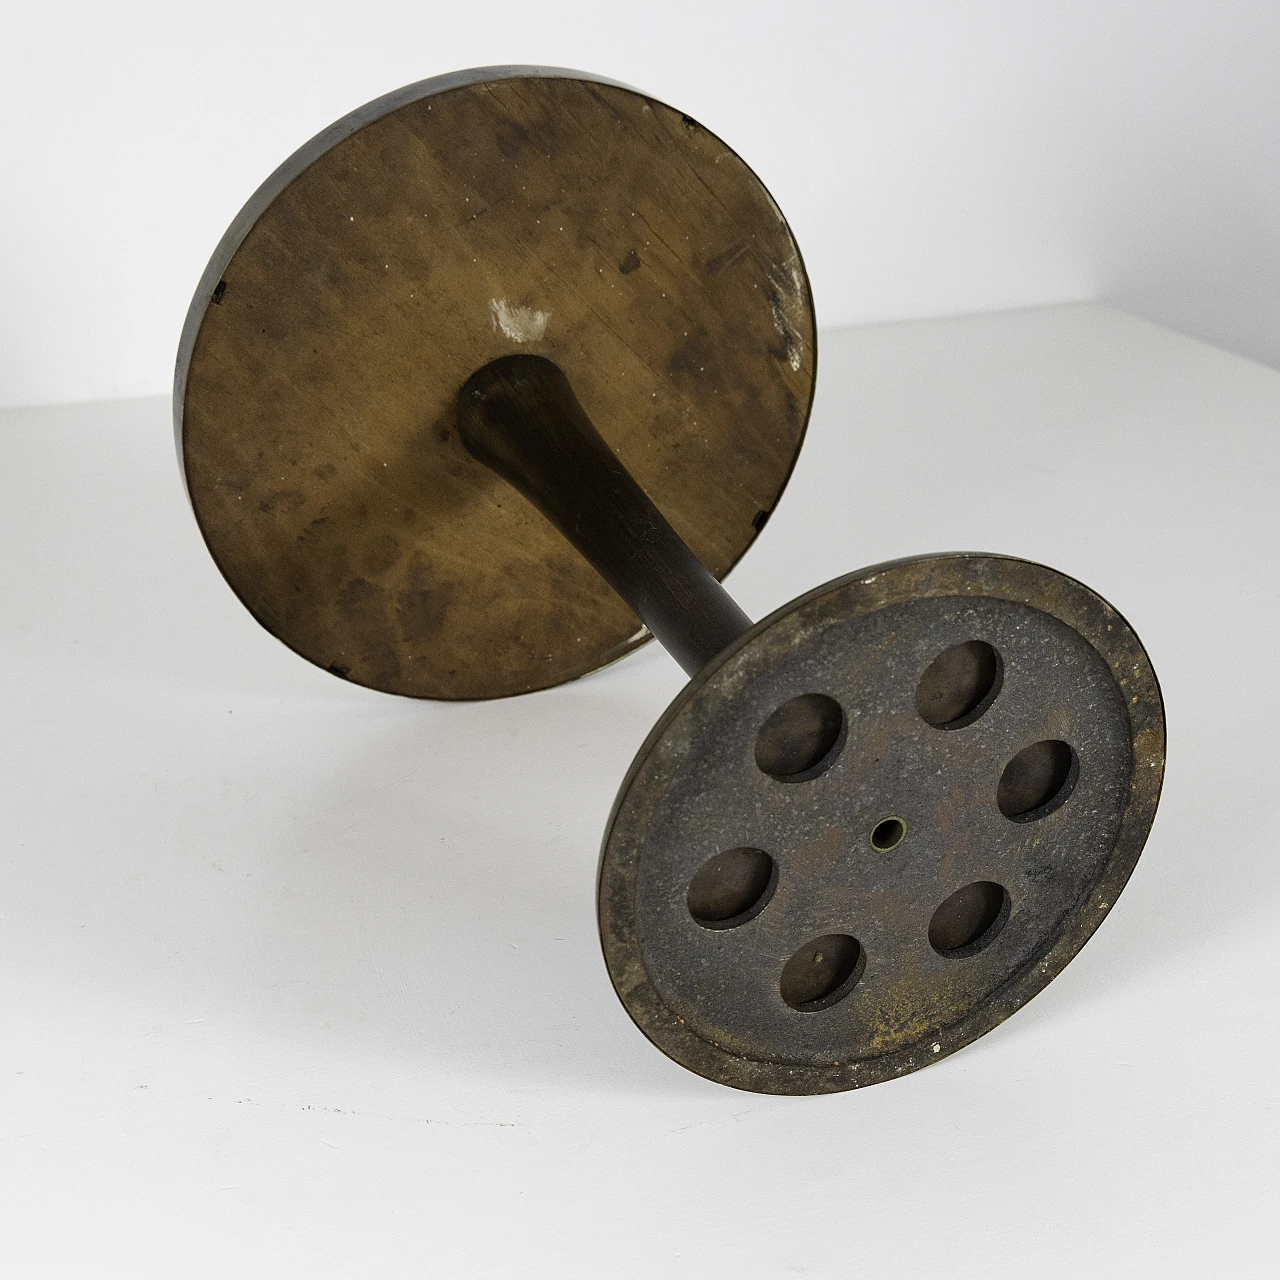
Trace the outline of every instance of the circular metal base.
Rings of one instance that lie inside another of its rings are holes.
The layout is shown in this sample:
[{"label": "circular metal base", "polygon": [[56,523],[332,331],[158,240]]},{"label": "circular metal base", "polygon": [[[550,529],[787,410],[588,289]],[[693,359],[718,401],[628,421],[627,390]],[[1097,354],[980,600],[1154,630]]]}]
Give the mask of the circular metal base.
[{"label": "circular metal base", "polygon": [[603,844],[598,913],[605,957],[615,989],[640,1029],[671,1058],[709,1079],[754,1091],[792,1094],[837,1091],[885,1080],[937,1061],[995,1026],[1045,986],[1079,950],[1113,905],[1144,845],[1158,802],[1164,763],[1164,713],[1156,677],[1138,637],[1112,608],[1082,584],[1037,564],[994,556],[946,555],[880,565],[815,589],[756,626],[690,682],[649,735],[623,785]]},{"label": "circular metal base", "polygon": [[754,540],[785,486],[806,427],[813,390],[816,330],[807,278],[791,233],[762,183],[732,150],[693,120],[632,90],[576,73],[517,67],[480,69],[411,86],[358,110],[300,149],[249,202],[220,244],[192,302],[179,351],[174,412],[189,497],[211,554],[237,595],[266,628],[307,659],[357,683],[412,696],[484,699],[568,681],[617,658],[648,638],[635,616],[555,529],[460,445],[455,427],[455,396],[470,374],[501,355],[530,352],[556,361],[609,445],[705,566],[721,578]]}]

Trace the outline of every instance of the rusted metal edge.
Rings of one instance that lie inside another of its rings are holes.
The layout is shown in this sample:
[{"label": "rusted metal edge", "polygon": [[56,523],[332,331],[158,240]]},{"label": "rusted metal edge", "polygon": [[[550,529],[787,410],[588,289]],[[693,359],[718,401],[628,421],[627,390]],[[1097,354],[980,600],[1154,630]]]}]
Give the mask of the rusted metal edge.
[{"label": "rusted metal edge", "polygon": [[[1166,737],[1163,698],[1153,666],[1134,630],[1106,600],[1077,580],[1030,561],[999,555],[957,552],[889,561],[856,571],[811,590],[759,622],[692,679],[662,715],[637,754],[621,786],[606,827],[598,868],[597,891],[600,939],[610,980],[633,1021],[651,1042],[679,1064],[711,1080],[748,1091],[794,1095],[843,1091],[888,1080],[941,1060],[985,1034],[1038,994],[1078,953],[1109,912],[1133,872],[1153,823],[1163,781]],[[626,827],[618,824],[625,802],[651,751],[702,686],[777,620],[851,588],[863,588],[854,610],[844,603],[839,616],[845,619],[910,599],[974,595],[1000,598],[1038,608],[1064,621],[1094,646],[1122,691],[1130,721],[1133,762],[1129,799],[1107,866],[1046,947],[971,1012],[954,1023],[934,1029],[915,1046],[856,1062],[817,1067],[764,1062],[736,1055],[698,1036],[664,1004],[644,969],[631,911],[648,810],[628,810]]]}]

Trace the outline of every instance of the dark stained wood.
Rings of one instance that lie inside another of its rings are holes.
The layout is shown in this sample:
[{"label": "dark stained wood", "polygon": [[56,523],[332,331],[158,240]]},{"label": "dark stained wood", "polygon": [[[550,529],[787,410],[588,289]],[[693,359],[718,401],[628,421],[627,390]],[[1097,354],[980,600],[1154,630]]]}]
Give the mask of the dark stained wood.
[{"label": "dark stained wood", "polygon": [[684,541],[718,579],[737,561],[775,505],[802,440],[812,396],[816,334],[806,275],[785,221],[758,179],[723,143],[688,118],[633,91],[585,79],[522,75],[447,89],[398,106],[326,149],[273,199],[228,260],[179,371],[181,440],[188,491],[205,540],[232,588],[265,627],[307,659],[361,684],[418,697],[484,698],[542,688],[586,673],[622,655],[647,638],[630,609],[540,513],[467,453],[456,435],[455,398],[469,375],[496,357],[528,351],[560,365],[599,432]]},{"label": "dark stained wood", "polygon": [[679,537],[595,429],[578,402],[562,370],[544,357],[524,354],[502,357],[475,372],[459,393],[457,421],[459,433],[466,450],[523,494],[603,577],[689,675],[695,674],[753,623]]}]

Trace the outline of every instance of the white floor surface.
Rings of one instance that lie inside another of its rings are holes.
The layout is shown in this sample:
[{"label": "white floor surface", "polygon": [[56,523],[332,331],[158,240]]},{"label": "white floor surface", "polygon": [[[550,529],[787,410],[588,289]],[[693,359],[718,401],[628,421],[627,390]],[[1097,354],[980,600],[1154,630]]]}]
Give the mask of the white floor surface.
[{"label": "white floor surface", "polygon": [[656,646],[590,679],[526,698],[474,705],[416,703],[351,687],[298,659],[258,627],[225,586],[204,549],[179,484],[166,401],[153,399],[0,414],[0,1272],[25,1277],[840,1277],[1275,1276],[1280,1194],[1280,853],[1275,727],[1280,723],[1280,373],[1100,307],[1078,306],[823,333],[810,437],[778,514],[726,585],[757,618],[820,581],[906,553],[962,549],[1020,554],[1073,574],[1111,600],[1144,638],[1164,687],[1170,737],[1165,797],[1130,887],[1085,950],[1031,1006],[953,1059],[886,1085],[816,1099],[755,1096],[704,1082],[665,1059],[634,1029],[608,983],[595,933],[594,880],[599,837],[627,763],[684,677]]}]

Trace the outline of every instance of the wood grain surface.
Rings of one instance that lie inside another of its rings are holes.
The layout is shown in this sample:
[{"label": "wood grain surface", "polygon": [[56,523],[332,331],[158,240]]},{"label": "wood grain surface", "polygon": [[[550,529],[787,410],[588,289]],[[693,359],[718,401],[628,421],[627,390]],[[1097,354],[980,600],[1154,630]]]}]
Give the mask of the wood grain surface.
[{"label": "wood grain surface", "polygon": [[532,352],[557,361],[602,435],[699,558],[721,578],[757,535],[787,480],[807,424],[815,367],[815,319],[803,265],[781,212],[746,164],[698,123],[631,90],[583,79],[529,75],[454,87],[399,106],[326,149],[278,194],[247,233],[210,292],[185,370],[180,435],[187,486],[200,528],[222,573],[259,622],[303,657],[352,681],[391,692],[433,698],[489,698],[551,686],[610,662],[646,639],[634,615],[544,517],[463,450],[455,428],[455,396],[473,370],[503,353]]}]

